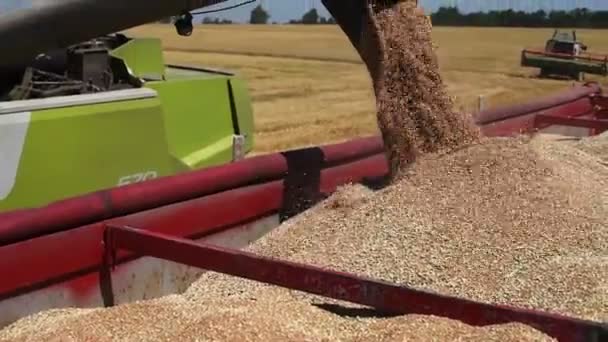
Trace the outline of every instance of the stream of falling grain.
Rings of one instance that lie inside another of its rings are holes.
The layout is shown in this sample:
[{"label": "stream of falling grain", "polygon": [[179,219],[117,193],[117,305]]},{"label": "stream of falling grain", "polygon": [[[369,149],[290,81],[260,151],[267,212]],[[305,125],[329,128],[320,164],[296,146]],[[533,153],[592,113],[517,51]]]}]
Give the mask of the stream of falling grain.
[{"label": "stream of falling grain", "polygon": [[369,7],[370,28],[364,31],[370,36],[366,41],[378,40],[377,44],[370,44],[367,48],[375,50],[361,54],[368,59],[366,65],[374,65],[372,74],[377,106],[377,120],[386,148],[392,174],[396,175],[413,162],[418,155],[443,151],[449,152],[479,140],[479,132],[470,118],[454,111],[453,104],[440,75],[438,61],[432,44],[431,27],[427,18],[416,6],[415,1],[407,1],[386,6],[387,1],[371,1],[373,5]]}]

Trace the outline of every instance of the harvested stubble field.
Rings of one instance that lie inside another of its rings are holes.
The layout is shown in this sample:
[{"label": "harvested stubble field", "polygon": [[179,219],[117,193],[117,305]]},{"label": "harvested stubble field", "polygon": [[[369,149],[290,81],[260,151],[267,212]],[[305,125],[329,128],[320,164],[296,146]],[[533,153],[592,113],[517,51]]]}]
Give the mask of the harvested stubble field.
[{"label": "harvested stubble field", "polygon": [[[259,25],[212,25],[196,26],[192,37],[178,37],[171,25],[147,25],[129,30],[129,35],[161,38],[166,49],[165,57],[169,62],[193,65],[205,65],[233,70],[241,74],[248,82],[253,98],[256,123],[256,153],[273,151],[334,141],[377,132],[373,91],[369,76],[355,51],[348,42],[345,36],[336,26]],[[524,101],[568,87],[572,81],[536,79],[536,70],[522,68],[518,65],[522,47],[543,47],[546,40],[553,32],[549,29],[462,28],[433,27],[433,39],[438,48],[439,65],[450,94],[455,97],[456,106],[470,112],[476,111],[478,95],[484,95],[488,106]],[[608,51],[605,41],[606,30],[577,30],[578,34],[590,47],[590,51],[604,52]]]}]

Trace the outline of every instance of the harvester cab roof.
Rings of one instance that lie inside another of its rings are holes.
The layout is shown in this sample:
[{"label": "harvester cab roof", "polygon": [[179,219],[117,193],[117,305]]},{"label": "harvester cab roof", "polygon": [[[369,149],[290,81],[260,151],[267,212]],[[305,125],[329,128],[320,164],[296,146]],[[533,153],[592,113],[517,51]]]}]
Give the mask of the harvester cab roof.
[{"label": "harvester cab roof", "polygon": [[581,42],[577,40],[576,31],[574,30],[569,32],[567,31],[561,31],[555,30],[553,35],[551,39],[546,42],[545,50],[546,52],[557,53],[571,54],[576,55],[577,46],[582,51],[587,50],[587,46]]}]

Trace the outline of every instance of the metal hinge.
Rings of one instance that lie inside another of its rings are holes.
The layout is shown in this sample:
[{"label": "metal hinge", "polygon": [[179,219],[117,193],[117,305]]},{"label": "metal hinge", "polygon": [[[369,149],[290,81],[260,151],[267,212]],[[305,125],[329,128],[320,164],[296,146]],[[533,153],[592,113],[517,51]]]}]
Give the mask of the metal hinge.
[{"label": "metal hinge", "polygon": [[237,161],[243,159],[244,159],[245,155],[246,144],[246,140],[244,135],[233,135],[233,161]]}]

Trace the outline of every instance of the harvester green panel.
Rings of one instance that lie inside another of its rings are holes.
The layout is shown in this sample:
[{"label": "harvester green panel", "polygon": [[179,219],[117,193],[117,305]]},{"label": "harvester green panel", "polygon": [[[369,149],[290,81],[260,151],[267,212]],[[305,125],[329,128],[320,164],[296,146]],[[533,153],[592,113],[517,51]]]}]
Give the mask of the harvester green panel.
[{"label": "harvester green panel", "polygon": [[206,79],[176,79],[169,82],[151,82],[146,85],[158,91],[160,98],[166,109],[165,121],[168,140],[170,149],[174,156],[188,168],[196,168],[221,164],[232,159],[232,146],[234,133],[230,102],[228,94],[228,83],[226,77],[218,77]]},{"label": "harvester green panel", "polygon": [[253,145],[253,118],[251,102],[245,83],[231,74],[202,69],[162,66],[162,53],[157,39],[133,40],[113,52],[113,56],[122,59],[134,76],[146,78],[161,71],[165,78],[146,82],[144,87],[90,94],[0,103],[0,154],[5,159],[0,167],[0,211],[22,208],[42,206],[54,201],[113,187],[147,180],[191,170],[229,163],[235,159],[235,134],[244,135],[243,153],[249,152]]},{"label": "harvester green panel", "polygon": [[136,178],[138,174],[150,178],[171,174],[175,169],[169,155],[164,151],[168,149],[161,104],[158,98],[77,106],[10,114],[4,114],[4,118],[29,115],[29,122],[14,183],[8,197],[0,201],[0,210],[44,205],[50,201],[72,195],[82,194],[130,182],[128,178]]},{"label": "harvester green panel", "polygon": [[152,38],[138,38],[130,41],[112,51],[111,55],[124,61],[132,75],[144,79],[163,80],[165,73],[165,65],[162,53],[158,53],[162,48],[160,39]]},{"label": "harvester green panel", "polygon": [[245,150],[249,151],[253,149],[254,141],[254,124],[252,108],[252,102],[246,83],[241,79],[235,78],[231,78],[230,83],[235,104],[238,122],[240,133],[244,135],[245,139]]}]

